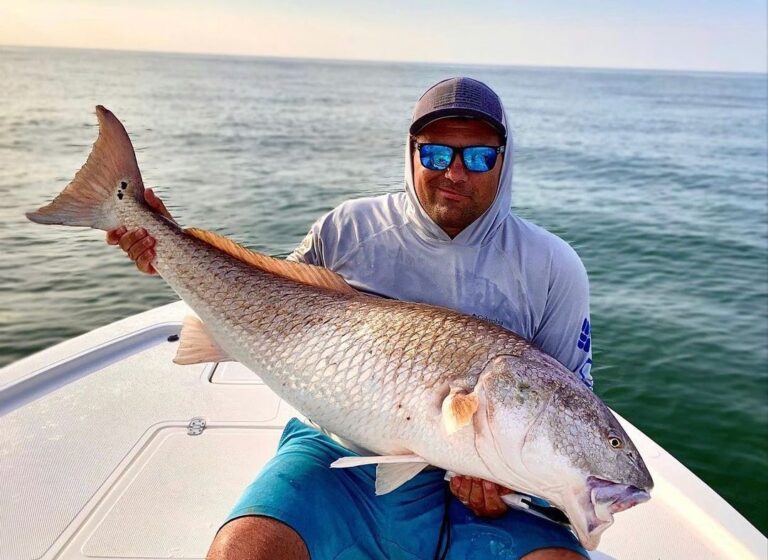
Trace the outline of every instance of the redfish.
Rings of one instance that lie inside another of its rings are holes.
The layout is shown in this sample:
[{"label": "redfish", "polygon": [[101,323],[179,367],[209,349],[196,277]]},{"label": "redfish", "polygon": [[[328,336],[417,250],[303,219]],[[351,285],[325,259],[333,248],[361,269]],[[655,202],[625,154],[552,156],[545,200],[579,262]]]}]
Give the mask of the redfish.
[{"label": "redfish", "polygon": [[105,108],[98,105],[99,136],[87,161],[69,185],[49,204],[26,216],[34,222],[109,230],[121,225],[144,228],[156,241],[153,267],[199,316],[185,320],[176,361],[183,364],[236,359],[257,373],[274,392],[319,425],[374,453],[377,457],[339,461],[338,468],[366,462],[378,462],[376,487],[379,494],[394,490],[429,465],[487,480],[544,499],[564,511],[585,548],[596,549],[602,532],[613,522],[613,514],[648,499],[653,482],[639,452],[608,408],[563,365],[514,333],[492,323],[434,306],[383,299],[357,292],[330,270],[256,254],[215,233],[182,227],[152,210],[144,201],[144,188],[131,141],[119,120]]}]

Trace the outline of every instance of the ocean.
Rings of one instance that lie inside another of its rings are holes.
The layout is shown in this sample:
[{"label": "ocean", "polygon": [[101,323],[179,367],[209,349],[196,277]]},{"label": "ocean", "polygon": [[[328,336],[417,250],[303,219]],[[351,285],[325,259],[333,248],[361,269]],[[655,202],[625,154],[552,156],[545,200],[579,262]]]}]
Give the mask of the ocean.
[{"label": "ocean", "polygon": [[97,134],[94,105],[105,104],[124,122],[135,143],[146,186],[153,186],[180,223],[218,231],[258,251],[284,257],[298,244],[314,220],[345,199],[402,190],[405,134],[414,102],[429,85],[447,76],[467,75],[489,83],[505,101],[515,139],[514,211],[564,238],[578,251],[590,275],[595,390],[608,404],[648,434],[730,502],[761,531],[768,534],[768,121],[766,75],[351,62],[0,47],[0,340],[0,366],[101,325],[177,299],[161,279],[137,273],[122,252],[105,244],[103,232],[33,225],[23,217],[61,190],[83,163]]}]

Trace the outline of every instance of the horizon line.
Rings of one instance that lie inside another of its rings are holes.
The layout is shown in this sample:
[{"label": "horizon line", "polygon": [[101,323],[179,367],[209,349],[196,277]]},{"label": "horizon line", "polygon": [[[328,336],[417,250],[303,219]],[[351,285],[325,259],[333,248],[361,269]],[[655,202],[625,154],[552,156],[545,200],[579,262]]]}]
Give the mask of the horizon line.
[{"label": "horizon line", "polygon": [[768,76],[768,67],[765,71],[749,70],[708,70],[684,68],[617,67],[609,66],[579,66],[557,65],[510,64],[425,61],[382,59],[307,57],[236,53],[225,53],[194,51],[164,51],[141,49],[130,49],[99,47],[78,47],[68,46],[7,44],[0,43],[0,49],[7,48],[49,50],[89,51],[98,52],[131,53],[184,56],[199,56],[297,61],[386,64],[424,65],[443,66],[449,65],[458,66],[471,66],[495,68],[516,68],[539,69],[568,70],[587,70],[641,72],[681,73],[712,74],[725,74],[759,76]]}]

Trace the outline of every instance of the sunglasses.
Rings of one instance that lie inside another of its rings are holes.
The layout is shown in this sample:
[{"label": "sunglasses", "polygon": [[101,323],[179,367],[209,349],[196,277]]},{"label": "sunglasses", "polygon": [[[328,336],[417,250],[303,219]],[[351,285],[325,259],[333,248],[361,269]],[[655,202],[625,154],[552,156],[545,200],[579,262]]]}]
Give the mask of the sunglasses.
[{"label": "sunglasses", "polygon": [[495,166],[498,154],[504,153],[505,146],[470,146],[459,148],[441,144],[423,143],[414,143],[419,153],[421,163],[425,168],[436,171],[444,171],[453,163],[456,153],[460,152],[464,166],[468,171],[482,173],[492,170]]}]

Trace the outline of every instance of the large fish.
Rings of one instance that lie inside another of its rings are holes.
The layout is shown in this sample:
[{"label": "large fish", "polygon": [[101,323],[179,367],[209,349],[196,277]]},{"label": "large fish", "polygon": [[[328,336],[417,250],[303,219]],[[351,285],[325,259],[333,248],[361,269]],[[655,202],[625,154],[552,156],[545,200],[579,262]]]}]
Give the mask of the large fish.
[{"label": "large fish", "polygon": [[[637,450],[608,408],[565,367],[520,337],[492,323],[433,306],[382,299],[358,293],[330,270],[258,255],[214,233],[184,229],[148,208],[132,144],[122,124],[110,111],[98,105],[99,136],[84,166],[54,201],[27,216],[32,222],[110,229],[122,224],[130,228],[143,227],[156,239],[154,268],[200,317],[186,319],[176,360],[180,363],[237,360],[260,374],[264,382],[287,402],[325,428],[383,457],[359,461],[377,462],[377,494],[393,490],[429,464],[458,473],[490,480],[514,490],[544,498],[565,512],[582,544],[593,550],[615,513],[648,499],[654,482]],[[336,466],[352,466],[356,461],[348,459]]]}]

